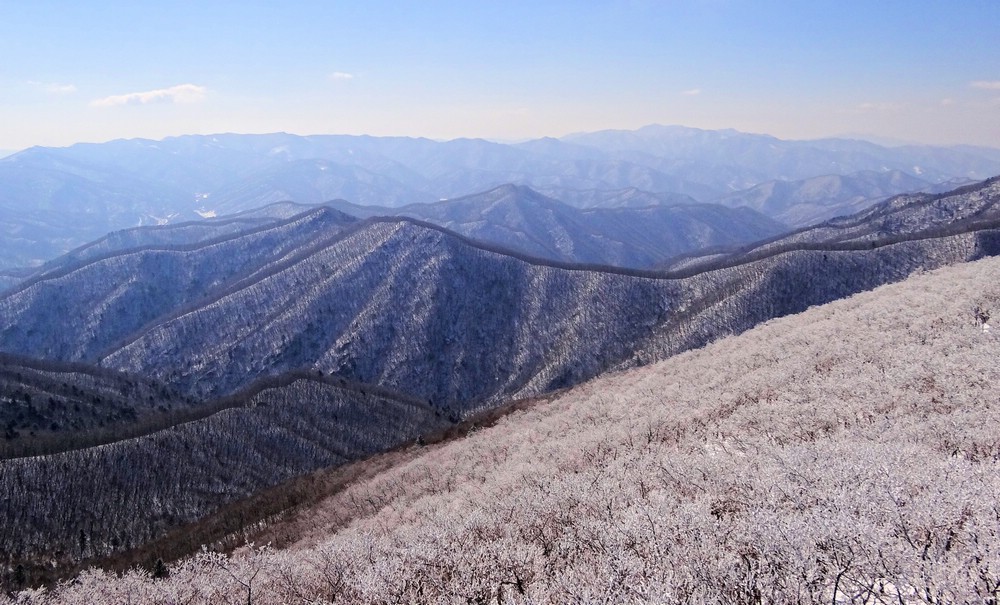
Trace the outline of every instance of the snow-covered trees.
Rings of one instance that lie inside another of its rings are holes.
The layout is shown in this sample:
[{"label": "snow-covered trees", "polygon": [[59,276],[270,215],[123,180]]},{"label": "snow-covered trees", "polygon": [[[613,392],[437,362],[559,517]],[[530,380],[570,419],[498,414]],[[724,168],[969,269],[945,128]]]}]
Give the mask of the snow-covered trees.
[{"label": "snow-covered trees", "polygon": [[292,523],[300,541],[285,550],[251,548],[227,558],[207,552],[171,566],[169,578],[154,581],[137,572],[118,578],[95,571],[43,593],[24,593],[15,598],[24,603],[128,602],[379,603],[418,601],[492,603],[590,602],[739,603],[995,603],[1000,594],[1000,442],[994,429],[1000,417],[996,335],[982,332],[972,308],[996,314],[1000,303],[1000,261],[989,260],[943,270],[778,321],[652,366],[603,377],[450,443],[424,447],[420,455],[339,491]]}]

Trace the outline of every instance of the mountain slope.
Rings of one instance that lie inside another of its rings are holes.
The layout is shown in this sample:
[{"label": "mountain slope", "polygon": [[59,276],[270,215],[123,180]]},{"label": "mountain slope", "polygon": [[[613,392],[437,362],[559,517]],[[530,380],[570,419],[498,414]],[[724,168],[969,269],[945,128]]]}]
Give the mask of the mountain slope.
[{"label": "mountain slope", "polygon": [[[0,503],[0,565],[26,564],[36,573],[44,573],[54,565],[37,565],[42,560],[61,566],[134,548],[180,525],[190,523],[237,500],[316,469],[337,466],[399,445],[449,425],[425,404],[378,388],[314,375],[292,374],[257,385],[235,397],[191,406],[187,415],[155,429],[103,445],[37,457],[6,460],[0,465],[0,480],[5,496]],[[57,489],[61,497],[38,499],[38,494]]]},{"label": "mountain slope", "polygon": [[648,363],[771,319],[903,278],[915,271],[999,253],[996,225],[938,238],[919,233],[881,241],[784,248],[749,262],[731,262],[711,271],[664,274],[589,269],[583,266],[548,263],[491,248],[430,225],[406,219],[372,219],[345,227],[321,208],[284,225],[297,239],[266,230],[256,235],[257,251],[242,237],[199,248],[132,251],[103,258],[61,275],[43,277],[0,299],[0,344],[5,352],[67,360],[99,360],[104,366],[164,380],[190,395],[203,397],[235,392],[259,378],[309,367],[364,383],[379,384],[427,402],[448,416],[460,416],[516,397],[529,396],[581,382],[607,370]]},{"label": "mountain slope", "polygon": [[152,427],[175,422],[196,407],[195,400],[180,395],[166,385],[140,376],[126,375],[92,366],[26,359],[0,354],[0,427],[4,428],[0,447],[0,459],[64,451],[117,440],[148,431]]},{"label": "mountain slope", "polygon": [[339,231],[354,220],[334,210],[320,208],[286,221],[186,246],[156,246],[118,251],[79,263],[65,262],[62,266],[26,281],[0,298],[0,311],[7,319],[0,331],[0,350],[25,354],[33,357],[74,361],[93,361],[105,349],[163,314],[193,303],[226,286],[230,280],[247,277],[287,253],[310,243],[315,238],[335,237]]},{"label": "mountain slope", "polygon": [[139,571],[120,577],[93,571],[31,602],[77,603],[97,588],[110,600],[137,602],[245,600],[251,590],[255,602],[319,601],[335,594],[339,602],[451,600],[558,602],[586,601],[733,602],[990,602],[1000,570],[995,504],[1000,496],[1000,481],[994,467],[1000,454],[994,386],[1000,378],[995,360],[996,335],[984,328],[980,312],[995,315],[1000,307],[1000,261],[989,259],[931,273],[760,326],[751,332],[648,367],[600,378],[453,442],[430,447],[404,463],[332,493],[322,505],[298,510],[292,521],[251,537],[261,543],[282,537],[286,550],[248,548],[229,557],[205,552],[170,568],[170,578],[155,581]]}]

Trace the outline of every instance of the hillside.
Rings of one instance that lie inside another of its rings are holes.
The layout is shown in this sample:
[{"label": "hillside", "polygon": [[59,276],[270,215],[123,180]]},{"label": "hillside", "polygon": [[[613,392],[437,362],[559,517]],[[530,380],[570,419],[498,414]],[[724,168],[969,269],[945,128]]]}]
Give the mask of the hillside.
[{"label": "hillside", "polygon": [[[276,225],[310,210],[310,206],[288,202],[273,203],[254,210],[218,217],[207,217],[203,220],[153,226],[138,227],[116,231],[58,257],[35,268],[26,268],[10,273],[11,285],[68,269],[80,264],[119,252],[143,248],[184,247],[222,239]],[[355,221],[354,216],[340,215],[335,219],[345,225]]]},{"label": "hillside", "polygon": [[[183,411],[117,428],[117,438],[95,447],[78,448],[45,456],[4,460],[0,465],[0,484],[5,495],[0,504],[0,566],[26,565],[36,576],[87,559],[135,548],[162,535],[166,531],[195,521],[231,503],[308,472],[364,458],[450,425],[422,402],[375,387],[300,373],[261,383],[234,397],[196,404],[191,400]],[[94,401],[94,409],[134,408],[134,390],[118,401]],[[61,496],[39,500],[38,494],[56,489]],[[157,405],[171,405],[165,398],[157,396]],[[231,531],[242,529],[247,522],[235,524]],[[105,438],[116,433],[109,425]]]},{"label": "hillside", "polygon": [[40,358],[73,361],[94,361],[101,352],[161,315],[193,303],[226,286],[230,280],[245,278],[292,250],[309,243],[316,237],[335,237],[339,230],[356,221],[332,209],[318,209],[287,220],[227,236],[187,245],[141,247],[112,252],[94,259],[56,263],[55,268],[25,281],[13,290],[0,297],[0,312],[10,319],[0,331],[0,350]]},{"label": "hillside", "polygon": [[1000,580],[995,502],[999,499],[996,384],[1000,377],[995,361],[996,335],[982,322],[1000,306],[1000,261],[990,259],[940,270],[759,326],[752,331],[650,366],[600,378],[452,442],[415,451],[411,459],[333,493],[325,501],[254,537],[263,544],[281,534],[285,549],[249,548],[228,557],[208,552],[169,567],[169,578],[153,581],[139,570],[119,579],[94,571],[49,593],[21,595],[19,603],[65,603],[95,598],[136,603],[247,601],[261,604],[322,600],[352,603],[383,601],[564,602],[991,602]]},{"label": "hillside", "polygon": [[114,441],[178,422],[198,406],[192,398],[182,396],[166,385],[140,376],[128,375],[87,365],[35,360],[0,354],[0,426],[3,430],[3,438],[0,442],[0,459],[58,452]]}]

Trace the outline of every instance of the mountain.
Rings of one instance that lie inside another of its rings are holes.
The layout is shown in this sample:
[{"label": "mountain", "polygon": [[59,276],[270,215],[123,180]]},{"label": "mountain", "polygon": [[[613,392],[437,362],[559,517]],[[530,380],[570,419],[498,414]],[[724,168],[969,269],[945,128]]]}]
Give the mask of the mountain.
[{"label": "mountain", "polygon": [[[297,216],[310,209],[310,206],[288,202],[281,202],[262,207],[258,209],[221,217],[208,217],[202,220],[167,225],[140,227],[113,232],[36,268],[16,273],[17,283],[58,271],[113,253],[144,247],[187,246],[222,239],[276,225]],[[326,214],[330,218],[344,224],[356,221],[354,217],[332,211]]]},{"label": "mountain", "polygon": [[[318,208],[285,222],[226,239],[185,247],[156,247],[128,250],[30,280],[0,298],[0,348],[10,353],[43,358],[88,362],[165,381],[191,396],[210,397],[235,392],[261,378],[305,367],[406,393],[449,415],[462,415],[517,397],[528,396],[575,384],[608,370],[643,363],[747,329],[760,322],[903,278],[913,271],[996,254],[995,222],[934,237],[921,231],[862,242],[793,245],[700,270],[688,269],[670,274],[602,269],[542,261],[484,245],[426,223],[389,217],[345,224],[333,210]],[[996,198],[988,187],[960,194]]]},{"label": "mountain", "polygon": [[[0,270],[0,291],[11,288],[29,279],[38,277],[112,252],[153,245],[188,245],[250,230],[290,218],[307,210],[309,206],[286,202],[282,202],[224,217],[207,216],[201,220],[163,225],[138,227],[116,231],[40,265]],[[350,222],[352,217],[342,216],[341,221]]]},{"label": "mountain", "polygon": [[563,138],[571,143],[615,153],[622,157],[671,173],[683,167],[689,177],[727,192],[745,189],[768,180],[799,180],[829,174],[845,175],[865,171],[900,171],[933,182],[959,177],[980,180],[999,173],[994,154],[977,152],[974,148],[950,148],[923,146],[884,147],[863,141],[846,139],[826,139],[811,141],[786,141],[771,136],[745,133],[729,129],[713,131],[673,126],[652,125],[633,131],[611,130],[571,135]]},{"label": "mountain", "polygon": [[431,202],[437,199],[431,194],[415,189],[392,179],[356,166],[346,166],[325,160],[297,160],[271,168],[222,186],[203,198],[204,203],[220,214],[229,214],[272,203],[291,200],[304,204],[318,204],[330,200],[347,198],[361,205],[379,205],[396,206],[421,202]]},{"label": "mountain", "polygon": [[473,139],[438,141],[414,138],[328,135],[300,136],[286,134],[246,135],[230,134],[181,136],[155,141],[136,139],[58,148],[30,148],[0,161],[0,230],[5,236],[0,247],[0,269],[36,265],[113,231],[141,225],[185,222],[202,215],[238,213],[274,201],[323,202],[333,199],[392,207],[466,196],[510,183],[549,192],[573,205],[635,204],[635,198],[677,201],[685,195],[702,203],[773,180],[802,180],[824,175],[899,171],[933,184],[958,179],[982,179],[1000,173],[1000,161],[995,150],[973,148],[906,147],[892,148],[851,140],[791,141],[730,131],[705,131],[675,127],[652,126],[635,131],[609,131],[509,145]]},{"label": "mountain", "polygon": [[[943,269],[759,326],[751,332],[645,367],[607,376],[527,406],[453,440],[353,467],[353,475],[318,473],[302,486],[321,493],[242,534],[252,544],[229,555],[202,550],[158,573],[92,571],[43,593],[46,603],[79,603],[100,596],[110,602],[321,602],[335,595],[338,602],[412,601],[539,602],[837,602],[868,601],[989,602],[1000,563],[995,553],[998,442],[995,429],[996,336],[982,323],[981,311],[996,313],[1000,300],[1000,261],[991,259]],[[269,493],[267,501],[303,493],[291,489]],[[233,520],[252,509],[235,509]]]},{"label": "mountain", "polygon": [[748,209],[727,209],[720,206],[699,204],[578,210],[524,186],[506,185],[487,192],[431,204],[417,204],[394,208],[358,205],[345,202],[331,202],[327,204],[357,217],[403,216],[433,223],[470,238],[539,258],[558,261],[636,268],[645,268],[688,251],[760,240],[785,231],[784,226]]},{"label": "mountain", "polygon": [[97,359],[101,351],[128,336],[162,314],[176,311],[228,286],[232,282],[253,276],[298,247],[311,244],[317,238],[335,238],[341,230],[357,221],[331,209],[319,209],[290,219],[256,229],[189,245],[160,246],[115,251],[90,259],[57,263],[53,269],[25,281],[2,298],[11,305],[6,310],[19,318],[0,332],[0,350],[8,352],[29,352],[33,357],[74,361]]},{"label": "mountain", "polygon": [[[785,316],[936,267],[1000,254],[1000,222],[981,211],[999,196],[993,181],[911,206],[918,213],[929,207],[967,216],[947,229],[921,220],[929,229],[826,244],[802,242],[711,267],[663,273],[603,269],[541,260],[494,248],[430,224],[406,218],[349,219],[331,208],[312,208],[291,218],[192,244],[159,243],[104,253],[34,277],[0,297],[0,350],[25,361],[1,386],[9,408],[8,452],[49,451],[48,455],[5,461],[0,467],[2,537],[7,566],[28,563],[32,573],[47,573],[78,561],[122,553],[155,540],[172,540],[172,549],[191,552],[182,528],[222,514],[226,535],[238,535],[298,500],[265,497],[267,504],[238,506],[239,501],[302,475],[436,435],[520,398],[547,395],[606,373],[644,366]],[[74,389],[74,372],[106,381],[111,386]],[[138,407],[124,395],[140,376],[146,396]],[[95,391],[119,393],[70,411],[70,401],[86,401]],[[970,315],[979,329],[994,311],[987,304]],[[42,488],[68,495],[29,506]],[[89,422],[73,432],[57,430],[74,422]],[[66,363],[101,366],[88,371]]]},{"label": "mountain", "polygon": [[34,265],[102,236],[115,228],[146,224],[161,224],[177,216],[176,207],[188,195],[168,185],[154,185],[137,179],[115,168],[107,168],[66,160],[44,150],[31,149],[0,161],[0,230],[4,235],[0,244],[0,256],[3,268]]},{"label": "mountain", "polygon": [[718,199],[717,203],[731,207],[746,206],[793,227],[808,226],[834,217],[853,214],[893,195],[927,189],[931,184],[898,170],[881,172],[868,171],[846,175],[827,175],[796,181],[767,181],[743,191],[730,194]]}]

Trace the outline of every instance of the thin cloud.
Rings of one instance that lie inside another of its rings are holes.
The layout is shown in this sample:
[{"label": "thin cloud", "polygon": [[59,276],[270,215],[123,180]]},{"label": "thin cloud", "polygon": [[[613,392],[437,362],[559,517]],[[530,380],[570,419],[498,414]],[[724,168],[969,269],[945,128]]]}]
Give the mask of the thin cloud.
[{"label": "thin cloud", "polygon": [[356,75],[346,72],[336,71],[330,74],[330,79],[337,81],[346,81],[354,79]]},{"label": "thin cloud", "polygon": [[77,92],[77,88],[74,84],[50,83],[34,81],[29,81],[30,85],[37,87],[50,94],[63,95],[73,94]]},{"label": "thin cloud", "polygon": [[975,81],[970,83],[970,86],[974,88],[988,90],[1000,90],[1000,80],[989,81],[983,80]]},{"label": "thin cloud", "polygon": [[182,84],[167,88],[148,91],[131,93],[120,95],[115,95],[92,101],[90,106],[99,107],[110,107],[124,105],[138,105],[154,103],[193,103],[203,100],[208,90],[204,87],[190,84]]},{"label": "thin cloud", "polygon": [[681,95],[690,96],[696,96],[702,93],[702,89],[698,88],[694,88],[692,89],[684,90],[680,92]]}]

